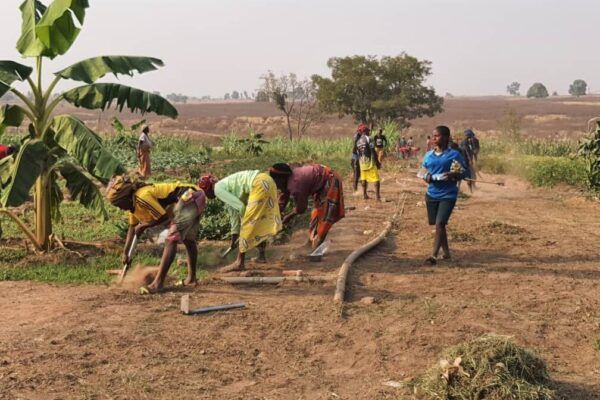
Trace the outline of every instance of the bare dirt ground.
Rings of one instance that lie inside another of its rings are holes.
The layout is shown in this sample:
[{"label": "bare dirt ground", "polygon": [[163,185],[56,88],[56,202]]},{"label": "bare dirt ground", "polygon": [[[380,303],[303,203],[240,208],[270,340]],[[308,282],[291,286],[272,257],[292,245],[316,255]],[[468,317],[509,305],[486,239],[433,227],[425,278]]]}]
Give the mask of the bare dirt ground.
[{"label": "bare dirt ground", "polygon": [[[600,278],[598,244],[600,237],[600,206],[570,190],[533,189],[511,177],[485,176],[486,180],[505,180],[506,187],[481,184],[473,196],[460,200],[450,225],[453,260],[434,267],[425,267],[421,261],[429,254],[433,231],[426,223],[423,201],[424,185],[410,172],[386,173],[383,185],[384,196],[392,201],[380,204],[347,194],[346,205],[357,207],[332,229],[332,252],[319,264],[307,262],[297,250],[290,261],[291,248],[303,241],[297,234],[289,245],[272,247],[269,253],[275,269],[302,269],[316,275],[334,274],[350,251],[376,234],[393,211],[402,192],[408,194],[404,215],[388,241],[357,263],[351,274],[347,303],[342,307],[332,304],[334,283],[267,286],[231,286],[214,282],[152,296],[140,296],[116,287],[62,286],[21,282],[0,282],[0,307],[4,312],[0,329],[0,399],[389,399],[410,398],[410,389],[382,386],[386,380],[407,382],[438,362],[442,349],[486,332],[509,335],[519,344],[536,349],[546,361],[562,398],[573,400],[600,399],[600,352],[593,343],[600,338]],[[199,316],[183,316],[178,312],[181,294],[190,293],[193,306],[245,301],[248,308]],[[376,304],[360,303],[363,296],[374,296]]]},{"label": "bare dirt ground", "polygon": [[[531,99],[497,96],[493,97],[461,97],[444,99],[444,111],[436,116],[422,118],[412,121],[412,128],[405,133],[421,139],[435,126],[441,124],[447,125],[455,131],[461,131],[468,126],[479,132],[495,133],[498,129],[499,121],[503,119],[507,110],[512,109],[521,119],[521,128],[523,133],[539,137],[577,137],[586,131],[586,123],[591,116],[598,115],[600,96],[588,96],[577,98],[569,96],[562,96],[543,99]],[[270,137],[284,134],[286,130],[283,115],[271,103],[248,103],[198,104],[175,104],[181,116],[176,120],[150,115],[142,116],[125,112],[121,114],[111,110],[102,112],[77,109],[70,106],[61,106],[57,112],[69,112],[84,120],[88,126],[100,132],[113,132],[110,124],[113,117],[117,116],[130,124],[146,118],[152,126],[153,131],[163,134],[184,135],[211,144],[219,143],[220,137],[231,132],[244,136],[251,129],[265,134]],[[316,137],[335,137],[352,135],[357,127],[350,116],[340,119],[334,115],[324,117],[310,129],[309,136]]]}]

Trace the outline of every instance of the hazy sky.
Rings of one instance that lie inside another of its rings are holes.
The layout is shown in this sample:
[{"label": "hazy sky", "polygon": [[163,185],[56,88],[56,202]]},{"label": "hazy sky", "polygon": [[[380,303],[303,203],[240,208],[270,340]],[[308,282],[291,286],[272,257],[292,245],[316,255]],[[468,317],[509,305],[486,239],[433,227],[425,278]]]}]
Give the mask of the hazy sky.
[{"label": "hazy sky", "polygon": [[[118,54],[156,56],[166,62],[166,68],[122,82],[146,89],[218,97],[233,90],[250,92],[259,86],[258,76],[270,69],[277,73],[294,72],[301,77],[329,73],[325,63],[329,57],[359,54],[394,55],[403,52],[432,61],[433,75],[429,81],[441,95],[447,92],[459,95],[503,94],[507,84],[515,79],[522,83],[522,93],[535,81],[542,81],[550,91],[567,92],[569,83],[578,78],[585,79],[592,90],[600,90],[600,53],[597,49],[599,35],[594,18],[600,14],[600,1],[594,0],[338,0],[91,0],[84,28],[69,54],[48,63],[47,71],[54,71],[90,56]],[[20,33],[20,0],[2,0],[3,20],[0,38],[0,59],[20,60],[14,45]]]}]

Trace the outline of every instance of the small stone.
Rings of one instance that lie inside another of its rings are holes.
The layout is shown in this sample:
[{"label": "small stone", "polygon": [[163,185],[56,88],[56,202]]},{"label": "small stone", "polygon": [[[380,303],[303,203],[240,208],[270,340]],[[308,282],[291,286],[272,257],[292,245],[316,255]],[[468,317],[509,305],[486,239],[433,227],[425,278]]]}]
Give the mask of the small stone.
[{"label": "small stone", "polygon": [[370,296],[365,297],[361,298],[360,302],[364,304],[370,305],[375,303],[375,298]]},{"label": "small stone", "polygon": [[362,234],[367,236],[373,234],[373,231],[371,230],[366,230],[363,232],[364,233]]}]

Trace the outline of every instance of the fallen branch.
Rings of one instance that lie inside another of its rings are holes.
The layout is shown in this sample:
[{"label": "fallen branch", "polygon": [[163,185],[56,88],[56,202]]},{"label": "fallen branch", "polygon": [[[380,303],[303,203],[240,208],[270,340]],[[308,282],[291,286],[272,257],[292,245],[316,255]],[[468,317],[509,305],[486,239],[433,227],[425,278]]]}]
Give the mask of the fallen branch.
[{"label": "fallen branch", "polygon": [[335,302],[344,302],[347,277],[351,266],[357,259],[381,243],[385,238],[391,229],[396,219],[402,215],[407,197],[405,192],[401,202],[399,201],[398,206],[395,213],[390,220],[387,221],[382,232],[375,238],[366,244],[360,247],[354,251],[347,257],[339,270],[334,298]]},{"label": "fallen branch", "polygon": [[216,279],[229,283],[234,284],[277,284],[285,281],[304,282],[323,282],[335,280],[335,276],[282,276],[280,277],[221,277]]}]

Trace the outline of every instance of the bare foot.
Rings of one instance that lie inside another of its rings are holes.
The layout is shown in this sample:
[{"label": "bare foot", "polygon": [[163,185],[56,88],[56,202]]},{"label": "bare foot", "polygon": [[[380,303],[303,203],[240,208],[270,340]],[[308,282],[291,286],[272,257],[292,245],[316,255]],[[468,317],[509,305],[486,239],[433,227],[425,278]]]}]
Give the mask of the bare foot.
[{"label": "bare foot", "polygon": [[251,258],[251,261],[255,263],[264,264],[268,263],[265,257],[262,257],[258,256],[260,257],[255,257]]},{"label": "bare foot", "polygon": [[163,286],[154,282],[149,285],[140,287],[139,293],[142,294],[155,294],[160,292],[163,290]]},{"label": "bare foot", "polygon": [[364,195],[363,198],[365,200],[370,200],[370,197],[368,195]]},{"label": "bare foot", "polygon": [[189,277],[189,276],[183,281],[183,285],[186,286],[198,285],[197,284],[198,282],[196,277]]},{"label": "bare foot", "polygon": [[233,263],[224,267],[220,268],[219,271],[223,273],[226,272],[241,271],[245,269],[245,267],[238,262],[237,261]]}]

